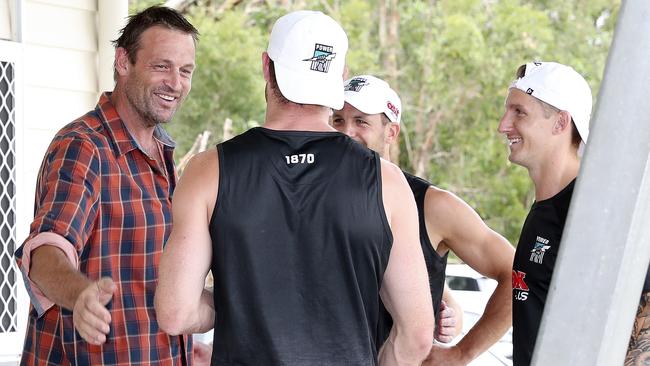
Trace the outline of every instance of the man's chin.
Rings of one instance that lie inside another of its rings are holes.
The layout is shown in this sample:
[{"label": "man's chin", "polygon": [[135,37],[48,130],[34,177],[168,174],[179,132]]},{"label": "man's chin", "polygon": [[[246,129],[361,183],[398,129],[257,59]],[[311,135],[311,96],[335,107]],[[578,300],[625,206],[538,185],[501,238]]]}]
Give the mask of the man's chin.
[{"label": "man's chin", "polygon": [[176,110],[175,109],[171,111],[166,111],[163,113],[158,113],[152,116],[154,121],[155,121],[155,124],[166,124],[172,121],[173,117],[175,114]]},{"label": "man's chin", "polygon": [[524,167],[526,167],[526,164],[520,159],[515,156],[511,153],[508,158],[509,161],[513,164],[518,165]]}]

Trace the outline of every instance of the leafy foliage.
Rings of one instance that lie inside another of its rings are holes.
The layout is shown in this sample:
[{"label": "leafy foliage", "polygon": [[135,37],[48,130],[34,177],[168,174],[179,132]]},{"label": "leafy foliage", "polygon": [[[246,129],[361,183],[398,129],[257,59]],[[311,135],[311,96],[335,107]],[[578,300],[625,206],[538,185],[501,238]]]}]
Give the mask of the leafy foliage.
[{"label": "leafy foliage", "polygon": [[[233,1],[197,0],[185,11],[202,35],[197,51],[197,67],[190,96],[169,129],[179,143],[178,156],[183,156],[198,133],[207,129],[212,131],[216,141],[221,139],[224,120],[230,117],[234,122],[234,132],[238,133],[263,121],[265,104],[260,55],[265,49],[270,29],[275,19],[288,11],[303,8],[322,10],[339,20],[350,37],[350,49],[347,60],[350,75],[370,73],[389,80],[402,97],[404,111],[399,163],[404,169],[413,171],[441,187],[453,191],[475,208],[489,225],[515,243],[526,213],[533,199],[532,186],[525,170],[508,162],[505,140],[496,130],[509,84],[519,64],[535,60],[551,60],[571,65],[586,77],[596,96],[602,75],[619,5],[619,0],[416,0],[411,1],[371,0]],[[392,20],[398,22],[397,44],[387,42],[383,33]],[[132,11],[160,1],[132,0]],[[387,66],[391,57],[397,58],[397,66],[394,70]]]},{"label": "leafy foliage", "polygon": [[192,90],[178,114],[168,128],[171,135],[175,137],[179,145],[179,152],[183,153],[190,147],[197,134],[205,130],[212,131],[214,141],[220,141],[223,133],[223,123],[227,117],[238,122],[233,125],[234,133],[240,133],[264,119],[264,82],[261,69],[261,56],[266,36],[261,29],[248,25],[249,20],[242,11],[236,10],[223,14],[219,21],[215,21],[202,9],[193,8],[190,16],[193,23],[202,34],[197,49],[197,66],[193,78]]}]

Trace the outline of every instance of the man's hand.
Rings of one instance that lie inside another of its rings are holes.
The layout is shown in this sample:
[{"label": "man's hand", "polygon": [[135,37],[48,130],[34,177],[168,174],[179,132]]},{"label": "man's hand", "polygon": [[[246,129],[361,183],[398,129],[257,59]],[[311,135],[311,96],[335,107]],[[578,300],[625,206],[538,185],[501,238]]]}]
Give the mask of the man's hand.
[{"label": "man's hand", "polygon": [[73,322],[76,329],[85,341],[91,344],[100,345],[106,342],[106,336],[110,330],[111,315],[105,306],[110,302],[117,287],[114,283],[111,278],[105,277],[97,281],[93,282],[82,291],[77,298],[74,304],[73,313]]},{"label": "man's hand", "polygon": [[463,366],[468,363],[463,359],[463,355],[460,349],[455,346],[449,347],[437,344],[433,344],[430,352],[427,358],[423,361],[422,365],[425,366],[439,366],[437,365],[454,366],[459,365]]},{"label": "man's hand", "polygon": [[438,315],[437,324],[435,338],[438,341],[444,343],[449,343],[455,338],[456,334],[456,317],[455,310],[447,305],[445,301],[441,301],[439,316]]},{"label": "man's hand", "polygon": [[193,346],[194,346],[193,351],[193,361],[195,366],[205,366],[210,365],[211,361],[212,353],[212,349],[213,351],[212,345],[205,344],[198,341],[194,341]]}]

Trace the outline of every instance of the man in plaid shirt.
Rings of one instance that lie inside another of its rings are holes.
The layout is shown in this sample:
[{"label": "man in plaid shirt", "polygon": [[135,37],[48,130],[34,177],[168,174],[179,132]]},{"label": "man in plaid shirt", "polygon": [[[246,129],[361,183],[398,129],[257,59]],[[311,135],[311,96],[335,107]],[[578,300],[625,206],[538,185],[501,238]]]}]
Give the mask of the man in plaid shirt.
[{"label": "man in plaid shirt", "polygon": [[158,274],[158,262],[171,228],[171,196],[176,183],[173,156],[174,143],[160,125],[170,120],[189,92],[195,63],[195,48],[198,32],[185,18],[174,10],[163,7],[153,7],[131,17],[115,43],[115,90],[102,94],[95,109],[64,127],[56,134],[45,155],[38,177],[35,202],[35,216],[29,236],[15,254],[31,299],[31,306],[21,364],[66,364],[89,365],[116,364],[186,364],[191,361],[192,343],[187,336],[171,336],[159,330],[153,304]]}]

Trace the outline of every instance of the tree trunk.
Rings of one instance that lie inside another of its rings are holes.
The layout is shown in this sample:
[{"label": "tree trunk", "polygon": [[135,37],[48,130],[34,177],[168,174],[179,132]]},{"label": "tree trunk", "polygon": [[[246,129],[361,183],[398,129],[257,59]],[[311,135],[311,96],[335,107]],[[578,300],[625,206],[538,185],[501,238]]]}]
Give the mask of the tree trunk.
[{"label": "tree trunk", "polygon": [[[379,28],[379,42],[381,53],[381,60],[384,72],[384,80],[388,82],[395,91],[399,90],[398,85],[398,67],[399,39],[399,12],[397,0],[379,0],[379,20],[378,24]],[[390,160],[396,163],[399,162],[400,147],[399,138],[390,146]]]}]

